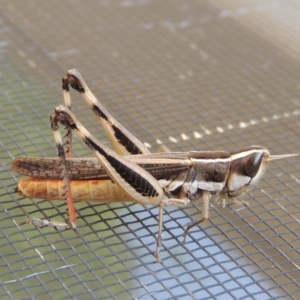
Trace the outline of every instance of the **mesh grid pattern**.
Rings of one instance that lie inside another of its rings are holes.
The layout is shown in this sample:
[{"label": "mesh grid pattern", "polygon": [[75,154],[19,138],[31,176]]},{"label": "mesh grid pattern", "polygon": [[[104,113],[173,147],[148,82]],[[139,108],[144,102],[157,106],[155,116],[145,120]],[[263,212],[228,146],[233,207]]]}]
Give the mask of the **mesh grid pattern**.
[{"label": "mesh grid pattern", "polygon": [[[162,143],[174,151],[205,150],[229,150],[254,144],[265,146],[274,154],[299,152],[300,79],[299,66],[299,20],[300,4],[296,1],[252,1],[241,7],[235,0],[195,1],[122,0],[116,1],[56,1],[38,3],[30,0],[25,3],[1,1],[0,80],[1,105],[0,138],[1,145],[0,192],[1,205],[0,218],[1,247],[0,252],[0,299],[159,299],[300,299],[299,223],[300,215],[300,167],[298,159],[272,162],[262,181],[241,199],[249,202],[247,209],[232,205],[222,208],[212,204],[209,221],[191,231],[185,243],[182,236],[185,225],[199,217],[200,208],[193,204],[184,209],[168,208],[164,216],[164,234],[161,252],[162,264],[154,263],[154,255],[157,233],[158,208],[127,203],[111,204],[77,203],[77,230],[56,231],[52,228],[35,228],[26,224],[27,216],[32,216],[62,220],[66,216],[64,203],[25,199],[15,193],[14,189],[20,176],[12,172],[10,165],[13,158],[19,156],[56,156],[56,150],[49,124],[49,117],[55,106],[62,103],[60,79],[69,68],[78,68],[94,93],[119,121],[154,150]],[[83,124],[102,141],[109,142],[86,104],[76,93],[72,93],[74,113]],[[89,151],[76,138],[74,144],[75,156],[90,156]]]}]

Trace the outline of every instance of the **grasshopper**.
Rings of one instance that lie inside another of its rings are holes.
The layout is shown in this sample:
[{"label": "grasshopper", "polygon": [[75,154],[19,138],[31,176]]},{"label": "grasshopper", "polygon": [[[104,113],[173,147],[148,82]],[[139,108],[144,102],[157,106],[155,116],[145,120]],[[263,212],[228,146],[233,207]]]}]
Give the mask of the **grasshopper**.
[{"label": "grasshopper", "polygon": [[[58,151],[58,157],[54,158],[15,158],[12,163],[12,168],[17,172],[29,177],[19,181],[16,191],[21,195],[28,197],[52,200],[65,200],[67,204],[69,217],[66,223],[31,218],[31,223],[41,226],[67,227],[75,228],[76,215],[73,201],[96,201],[101,202],[130,201],[145,205],[152,205],[159,206],[159,221],[156,251],[156,260],[160,262],[160,250],[162,242],[163,213],[166,206],[184,206],[193,201],[202,200],[202,218],[189,224],[184,231],[184,241],[191,228],[209,219],[209,198],[214,195],[226,205],[227,199],[234,198],[244,193],[250,187],[256,185],[266,170],[268,163],[272,160],[299,156],[299,154],[270,155],[269,151],[265,148],[260,146],[251,146],[230,152],[220,151],[210,151],[171,152],[163,146],[157,153],[151,153],[147,147],[112,116],[91,92],[80,73],[75,69],[69,71],[62,81],[62,85],[65,105],[57,106],[50,118],[51,126]],[[109,148],[89,133],[77,120],[71,111],[71,105],[70,86],[81,94],[99,119],[114,147],[115,151]],[[94,158],[72,158],[72,131],[90,148],[94,155]],[[64,144],[58,127],[59,123],[66,127],[67,131]]]}]

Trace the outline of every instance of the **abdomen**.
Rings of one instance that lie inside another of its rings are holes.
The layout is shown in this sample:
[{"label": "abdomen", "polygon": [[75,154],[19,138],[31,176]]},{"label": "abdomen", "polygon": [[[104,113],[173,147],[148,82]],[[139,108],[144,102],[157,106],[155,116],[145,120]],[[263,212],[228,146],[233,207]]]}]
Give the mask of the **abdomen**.
[{"label": "abdomen", "polygon": [[[72,180],[70,183],[72,196],[74,201],[85,201],[108,202],[136,202],[130,197],[117,185],[110,180]],[[63,186],[64,182],[62,180],[33,178],[26,178],[20,180],[16,189],[16,190],[20,195],[32,198],[52,200],[64,200],[63,193]]]}]

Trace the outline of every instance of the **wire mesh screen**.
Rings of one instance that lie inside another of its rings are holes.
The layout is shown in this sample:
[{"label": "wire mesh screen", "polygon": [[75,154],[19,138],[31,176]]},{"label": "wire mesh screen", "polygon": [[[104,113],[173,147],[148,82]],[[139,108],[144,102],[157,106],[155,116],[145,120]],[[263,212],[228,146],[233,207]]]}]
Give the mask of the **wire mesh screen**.
[{"label": "wire mesh screen", "polygon": [[[158,208],[129,203],[76,203],[77,217],[77,229],[60,231],[53,228],[37,228],[26,224],[28,216],[64,220],[67,216],[64,202],[29,199],[20,196],[13,190],[21,176],[13,172],[10,166],[12,159],[18,156],[56,156],[57,152],[49,124],[49,116],[57,105],[62,103],[61,78],[71,67],[80,70],[93,92],[115,117],[154,151],[162,144],[174,151],[207,150],[229,150],[251,145],[264,145],[274,154],[299,152],[300,98],[299,21],[300,5],[298,1],[250,1],[242,6],[233,0],[199,1],[104,0],[100,1],[29,1],[23,2],[1,1],[1,29],[0,52],[1,87],[0,134],[1,150],[0,273],[0,299],[114,299],[300,299],[299,221],[300,217],[300,169],[299,158],[272,162],[265,175],[257,186],[240,199],[249,202],[248,208],[233,204],[222,208],[212,202],[208,221],[191,230],[184,244],[183,237],[184,228],[190,222],[200,217],[201,205],[192,204],[184,208],[168,208],[164,215],[162,263],[156,263],[154,255],[158,230]],[[109,145],[108,140],[86,102],[73,92],[73,111],[80,121],[99,139]],[[79,157],[92,156],[81,142],[74,139],[74,155]]]}]

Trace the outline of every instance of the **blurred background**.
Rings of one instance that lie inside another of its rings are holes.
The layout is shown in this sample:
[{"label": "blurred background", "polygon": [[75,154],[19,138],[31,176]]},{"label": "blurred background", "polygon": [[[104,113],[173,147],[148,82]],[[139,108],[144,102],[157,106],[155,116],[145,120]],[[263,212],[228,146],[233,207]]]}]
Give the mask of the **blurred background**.
[{"label": "blurred background", "polygon": [[[209,222],[192,229],[184,244],[182,235],[186,225],[199,217],[202,207],[192,204],[183,209],[168,208],[164,217],[164,237],[161,252],[162,264],[155,263],[154,252],[156,247],[158,208],[128,203],[109,204],[77,203],[77,230],[58,231],[52,228],[35,228],[25,223],[29,216],[64,220],[67,211],[63,202],[51,202],[24,198],[15,193],[14,189],[21,176],[13,172],[10,166],[12,159],[18,156],[57,156],[57,151],[49,123],[49,116],[57,105],[62,104],[61,78],[71,67],[79,70],[96,96],[117,119],[154,151],[162,144],[175,151],[206,150],[230,150],[251,145],[265,146],[274,154],[299,152],[300,100],[300,17],[300,2],[293,0],[278,1],[188,0],[161,1],[157,0],[43,1],[1,1],[0,18],[0,143],[1,147],[0,184],[0,299],[7,299],[148,299],[300,299],[300,226],[300,161],[296,159],[273,162],[258,186],[239,199],[249,202],[249,206],[245,208],[235,205],[220,208],[212,203]],[[98,138],[109,145],[108,139],[87,104],[73,91],[73,110],[78,119]],[[74,138],[75,157],[92,156],[87,147]]]}]

